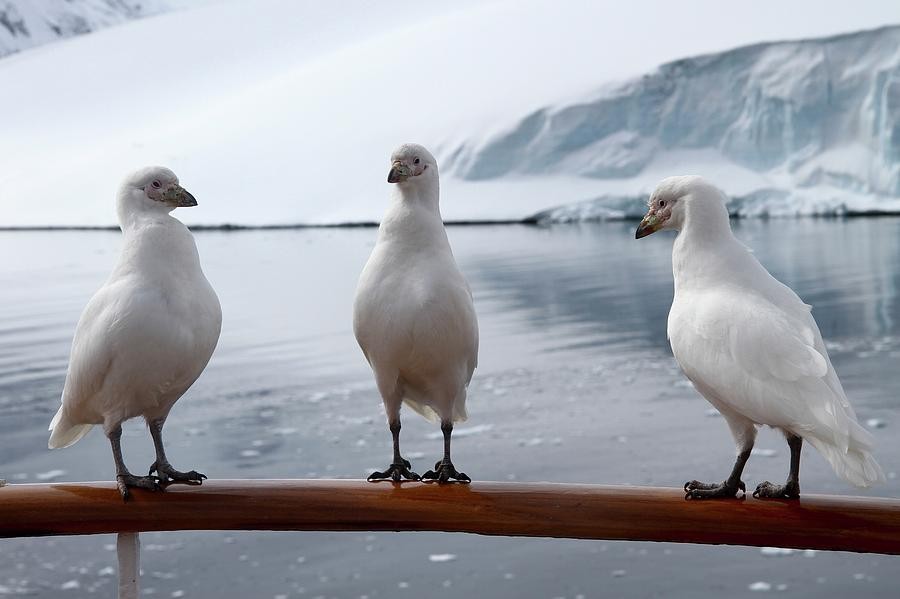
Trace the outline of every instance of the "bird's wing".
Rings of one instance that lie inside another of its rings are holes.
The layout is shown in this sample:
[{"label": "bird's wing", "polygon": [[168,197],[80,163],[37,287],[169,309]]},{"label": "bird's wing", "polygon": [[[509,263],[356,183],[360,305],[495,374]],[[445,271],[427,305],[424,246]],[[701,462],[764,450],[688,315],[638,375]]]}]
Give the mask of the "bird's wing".
[{"label": "bird's wing", "polygon": [[62,397],[62,404],[70,412],[77,413],[81,407],[100,391],[112,366],[113,360],[113,352],[108,340],[108,333],[114,325],[115,318],[114,301],[114,292],[106,285],[94,295],[85,308],[78,322],[72,345],[68,369]]},{"label": "bird's wing", "polygon": [[825,351],[818,328],[807,306],[798,299],[788,312],[756,294],[743,290],[720,288],[690,295],[679,302],[683,309],[673,310],[670,333],[676,357],[688,375],[716,393],[715,399],[758,423],[782,427],[798,432],[805,431],[827,436],[846,448],[850,420],[854,418],[835,374]]}]

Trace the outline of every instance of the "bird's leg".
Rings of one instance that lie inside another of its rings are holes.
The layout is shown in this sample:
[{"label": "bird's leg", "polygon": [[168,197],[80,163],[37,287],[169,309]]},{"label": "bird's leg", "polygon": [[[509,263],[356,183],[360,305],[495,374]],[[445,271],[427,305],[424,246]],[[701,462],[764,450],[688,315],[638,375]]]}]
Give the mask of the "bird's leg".
[{"label": "bird's leg", "polygon": [[736,497],[739,490],[745,493],[746,488],[741,476],[746,463],[751,453],[752,445],[745,447],[738,455],[732,471],[728,478],[721,483],[705,483],[695,480],[684,483],[685,499],[701,499],[725,497],[729,498]]},{"label": "bird's leg", "polygon": [[187,472],[181,472],[174,469],[168,461],[165,452],[162,439],[162,429],[166,418],[160,418],[148,422],[149,429],[154,443],[156,454],[156,461],[150,466],[149,473],[157,472],[161,483],[165,485],[174,482],[196,485],[200,485],[207,476],[194,470]]},{"label": "bird's leg", "polygon": [[464,473],[457,471],[452,463],[450,455],[451,435],[452,435],[453,425],[451,421],[443,421],[441,427],[444,438],[444,456],[442,460],[437,462],[434,470],[430,470],[423,475],[423,480],[436,480],[441,483],[449,482],[453,480],[464,483],[468,483],[472,480]]},{"label": "bird's leg", "polygon": [[396,482],[403,480],[420,480],[420,476],[411,470],[411,463],[403,458],[400,452],[399,437],[401,429],[401,425],[399,417],[390,420],[389,425],[393,440],[393,459],[391,464],[385,471],[381,472],[376,471],[369,475],[367,480],[372,481],[390,479]]},{"label": "bird's leg", "polygon": [[116,475],[117,485],[124,502],[129,500],[130,494],[129,488],[133,487],[138,488],[142,488],[153,491],[157,491],[161,490],[158,480],[155,476],[138,477],[131,474],[125,465],[122,454],[121,445],[122,426],[118,425],[107,434],[111,444],[113,456],[116,468]]},{"label": "bird's leg", "polygon": [[758,485],[752,495],[756,498],[766,498],[799,499],[800,494],[799,477],[800,458],[802,446],[802,437],[791,434],[786,434],[787,440],[791,453],[791,461],[789,474],[785,485],[777,485],[766,481]]}]

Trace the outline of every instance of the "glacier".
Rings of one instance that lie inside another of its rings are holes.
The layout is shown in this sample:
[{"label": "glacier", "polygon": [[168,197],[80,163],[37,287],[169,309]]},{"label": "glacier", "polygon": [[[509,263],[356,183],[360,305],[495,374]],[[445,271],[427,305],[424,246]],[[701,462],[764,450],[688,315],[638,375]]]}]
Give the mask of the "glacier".
[{"label": "glacier", "polygon": [[62,39],[84,34],[131,20],[164,12],[172,7],[164,0],[81,0],[77,2],[54,0],[0,0],[0,57]]},{"label": "glacier", "polygon": [[730,195],[730,211],[741,216],[889,212],[900,211],[900,26],[809,40],[759,44],[724,52],[670,62],[641,77],[603,87],[586,99],[532,111],[490,138],[458,144],[450,153],[447,166],[454,175],[469,182],[566,176],[597,181],[592,198],[536,213],[534,219],[566,221],[639,215],[655,182],[670,173],[701,173],[717,182]]},{"label": "glacier", "polygon": [[[386,163],[392,149],[407,140],[428,146],[441,163],[444,217],[451,221],[579,220],[636,216],[654,183],[667,175],[693,172],[709,176],[732,196],[732,211],[744,215],[830,214],[876,210],[898,212],[897,26],[842,35],[838,32],[900,22],[900,2],[874,8],[836,3],[816,19],[806,18],[819,2],[764,0],[739,10],[711,0],[697,0],[703,19],[675,4],[636,0],[624,4],[574,0],[565,11],[552,0],[505,0],[423,3],[412,10],[386,10],[374,3],[352,2],[353,11],[293,0],[141,0],[147,18],[123,18],[117,24],[0,58],[0,227],[110,226],[116,223],[112,198],[124,173],[146,164],[163,164],[174,169],[201,204],[179,215],[189,224],[254,226],[378,222],[387,204]],[[77,9],[87,19],[97,7],[138,5],[128,0],[53,2],[45,4]],[[40,7],[44,1],[0,0],[0,6]],[[758,43],[800,34],[808,41]]]}]

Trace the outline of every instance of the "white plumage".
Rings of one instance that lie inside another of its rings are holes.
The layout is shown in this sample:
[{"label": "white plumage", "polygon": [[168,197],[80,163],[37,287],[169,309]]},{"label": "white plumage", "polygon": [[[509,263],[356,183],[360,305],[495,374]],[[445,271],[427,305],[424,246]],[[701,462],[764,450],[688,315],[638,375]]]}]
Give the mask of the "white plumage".
[{"label": "white plumage", "polygon": [[[160,166],[140,170],[126,179],[118,192],[117,211],[123,235],[122,255],[109,278],[88,303],[77,325],[60,409],[50,425],[49,448],[68,447],[85,435],[93,425],[102,424],[112,444],[120,488],[127,499],[129,486],[157,489],[157,482],[171,480],[199,483],[203,476],[195,472],[182,473],[172,469],[165,457],[160,429],[173,405],[201,374],[213,353],[221,329],[221,310],[217,296],[202,272],[193,236],[182,223],[168,214],[177,206],[196,206],[196,200],[180,186],[174,173]],[[157,461],[150,469],[158,471],[159,477],[133,477],[122,463],[119,442],[122,421],[139,416],[146,418],[156,445]]]},{"label": "white plumage", "polygon": [[405,403],[431,421],[441,422],[445,437],[445,456],[426,477],[446,480],[457,477],[449,456],[449,445],[453,422],[465,420],[467,388],[477,363],[478,329],[471,292],[454,259],[439,211],[439,181],[436,161],[424,147],[407,143],[394,152],[388,181],[396,184],[391,204],[380,226],[377,243],[360,277],[354,308],[354,329],[356,337],[373,371],[394,437],[395,455],[391,468],[384,473],[376,473],[375,478],[417,478],[399,452],[400,408]]},{"label": "white plumage", "polygon": [[[723,485],[734,488],[754,442],[758,425],[774,426],[784,431],[796,459],[786,485],[761,484],[754,495],[768,497],[798,497],[800,437],[819,449],[838,475],[854,485],[867,486],[885,477],[871,454],[872,436],[859,425],[831,363],[821,335],[808,307],[792,290],[775,279],[732,234],[722,192],[698,177],[674,177],[664,180],[650,198],[650,210],[638,230],[638,238],[661,229],[679,229],[672,253],[675,294],[668,321],[668,333],[675,359],[699,392],[723,414],[734,436],[739,456],[734,473]],[[709,485],[692,481],[685,489],[692,498],[733,494]]]}]

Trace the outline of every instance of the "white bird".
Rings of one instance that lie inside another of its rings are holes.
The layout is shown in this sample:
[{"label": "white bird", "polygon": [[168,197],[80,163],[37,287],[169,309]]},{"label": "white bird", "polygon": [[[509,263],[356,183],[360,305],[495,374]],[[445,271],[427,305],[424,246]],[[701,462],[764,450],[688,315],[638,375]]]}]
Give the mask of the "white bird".
[{"label": "white bird", "polygon": [[420,479],[399,452],[400,404],[405,403],[430,421],[440,421],[444,439],[444,457],[421,478],[469,482],[470,478],[455,469],[450,456],[450,446],[453,423],[467,419],[465,404],[468,386],[477,364],[478,328],[471,291],[453,256],[439,210],[439,182],[437,162],[424,147],[405,143],[392,154],[388,183],[396,183],[391,204],[381,223],[377,242],[360,276],[354,307],[354,333],[373,371],[384,405],[393,440],[394,454],[392,463],[386,471],[373,473],[368,479]]},{"label": "white bird", "polygon": [[791,453],[790,473],[784,486],[763,481],[752,495],[764,498],[798,498],[800,456],[803,439],[819,450],[839,476],[855,485],[865,487],[885,478],[872,453],[872,436],[860,426],[833,367],[810,307],[789,288],[775,279],[733,235],[722,192],[698,176],[683,176],[664,179],[650,197],[649,210],[635,233],[638,239],[659,230],[678,230],[672,253],[675,293],[668,320],[668,335],[676,361],[693,385],[726,419],[737,446],[737,460],[727,481],[713,484],[690,481],[684,487],[688,498],[733,497],[746,488],[740,477],[755,441],[759,424],[781,429],[787,440]]},{"label": "white bird", "polygon": [[[221,326],[221,310],[217,296],[202,272],[198,252],[191,232],[178,220],[168,214],[175,208],[198,205],[193,196],[180,186],[175,173],[163,167],[148,167],[129,175],[119,189],[117,201],[118,220],[123,233],[123,248],[117,264],[108,280],[94,295],[82,313],[75,332],[61,406],[50,425],[49,448],[69,447],[83,437],[95,424],[102,424],[112,447],[118,486],[124,499],[128,500],[130,486],[154,490],[171,481],[200,485],[205,476],[195,471],[179,472],[166,460],[161,431],[171,408],[204,371],[217,343]],[[157,457],[147,477],[132,476],[123,462],[120,443],[122,422],[140,415],[147,421],[154,443]]]}]

